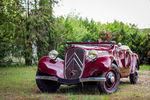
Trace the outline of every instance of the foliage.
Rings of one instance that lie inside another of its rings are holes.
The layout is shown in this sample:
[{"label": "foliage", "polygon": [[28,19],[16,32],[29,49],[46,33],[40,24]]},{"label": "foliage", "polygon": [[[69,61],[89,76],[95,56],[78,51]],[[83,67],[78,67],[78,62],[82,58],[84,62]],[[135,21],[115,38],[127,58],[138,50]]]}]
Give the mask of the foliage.
[{"label": "foliage", "polygon": [[65,45],[66,41],[83,42],[85,42],[89,40],[94,41],[96,42],[97,40],[104,41],[116,41],[116,43],[122,42],[121,43],[124,45],[128,45],[131,49],[134,52],[138,54],[140,59],[141,63],[146,63],[150,62],[148,60],[147,54],[150,49],[150,38],[148,34],[140,31],[134,24],[124,24],[123,22],[115,21],[111,23],[102,24],[99,22],[94,22],[93,20],[89,20],[86,18],[84,19],[80,17],[76,16],[68,15],[67,18],[63,18],[62,23],[63,23],[65,27],[63,35],[67,35],[66,36],[58,49],[58,50],[60,53],[60,57],[62,58],[64,57],[64,53],[67,47]]},{"label": "foliage", "polygon": [[150,70],[150,65],[141,65],[140,68],[140,70]]},{"label": "foliage", "polygon": [[[30,9],[26,12],[28,12],[27,16],[26,25],[26,31],[27,35],[25,48],[27,48],[25,54],[25,59],[30,60],[25,63],[28,65],[31,65],[33,60],[36,59],[36,58],[32,56],[32,50],[36,49],[31,46],[35,45],[37,48],[37,57],[39,60],[42,56],[46,56],[51,49],[54,49],[55,45],[55,38],[57,34],[56,32],[55,34],[55,27],[54,29],[55,20],[52,13],[53,9],[53,5],[58,2],[55,0],[35,0],[35,3],[33,9]],[[29,64],[26,63],[30,62]],[[32,8],[32,5],[31,6]]]},{"label": "foliage", "polygon": [[16,30],[17,24],[16,24],[18,20],[17,18],[20,17],[20,12],[21,14],[22,10],[18,8],[21,6],[17,3],[20,1],[16,0],[12,0],[10,1],[4,0],[2,0],[0,4],[0,48],[1,46],[0,50],[1,54],[0,55],[0,65],[4,65],[6,61],[8,65],[9,62],[11,62],[11,55],[7,60],[5,59],[4,58],[14,53],[14,37],[15,39],[14,35]]},{"label": "foliage", "polygon": [[4,48],[0,49],[1,54],[0,55],[0,65],[2,65],[2,63],[6,64],[9,62],[6,63],[5,58],[7,58],[7,60],[12,60],[12,57],[18,57],[20,60],[23,56],[24,57],[26,66],[27,65],[32,65],[34,59],[37,60],[37,58],[35,58],[33,54],[33,49],[34,51],[33,45],[37,47],[37,55],[39,59],[43,56],[47,55],[48,51],[55,48],[57,37],[57,32],[54,27],[56,27],[55,22],[55,21],[52,11],[53,13],[53,8],[54,4],[56,4],[59,2],[56,0],[33,0],[35,1],[29,0],[3,0],[0,5],[0,32],[0,46]]},{"label": "foliage", "polygon": [[103,24],[99,22],[95,22],[94,20],[88,20],[87,18],[83,18],[76,15],[69,15],[66,17],[55,17],[53,14],[53,9],[54,5],[60,1],[54,0],[2,0],[0,4],[0,53],[1,51],[0,58],[0,65],[7,65],[9,61],[11,64],[13,57],[18,58],[20,64],[22,63],[21,60],[23,57],[26,65],[30,65],[34,64],[43,56],[47,56],[50,50],[55,49],[59,51],[59,57],[64,58],[64,54],[66,49],[67,49],[66,44],[67,41],[82,42],[89,41],[113,41],[120,42],[125,45],[128,45],[132,50],[134,52],[138,54],[140,58],[141,63],[150,63],[150,33],[149,29],[144,30],[142,31],[138,29],[136,25],[132,24],[126,24],[122,22],[116,21],[111,23],[107,23]]}]

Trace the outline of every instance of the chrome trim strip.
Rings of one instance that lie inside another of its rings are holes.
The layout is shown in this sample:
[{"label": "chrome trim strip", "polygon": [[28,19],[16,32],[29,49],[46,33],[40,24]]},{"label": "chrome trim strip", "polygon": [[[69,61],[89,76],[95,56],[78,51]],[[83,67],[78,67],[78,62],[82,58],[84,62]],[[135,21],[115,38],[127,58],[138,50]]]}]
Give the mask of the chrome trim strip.
[{"label": "chrome trim strip", "polygon": [[54,76],[36,76],[36,80],[37,79],[47,80],[58,81],[58,78]]},{"label": "chrome trim strip", "polygon": [[[67,62],[66,65],[65,71],[73,60],[78,64],[78,67],[80,68],[81,71],[82,71],[83,64],[76,53],[75,52],[71,56]],[[78,59],[80,61],[78,62],[76,59]],[[82,67],[80,66],[79,63],[82,65]],[[75,55],[75,57],[73,57]],[[75,57],[77,57],[75,58]],[[72,58],[72,59],[71,58]]]},{"label": "chrome trim strip", "polygon": [[70,62],[66,64],[65,71],[67,69],[70,64],[73,60],[72,58]]},{"label": "chrome trim strip", "polygon": [[[66,70],[67,68],[70,64],[70,61],[71,63],[73,59],[75,59],[75,57],[76,57],[79,61],[83,68],[83,64],[76,53],[74,52],[66,63]],[[74,54],[76,56],[74,57],[73,58]],[[77,62],[77,61],[76,60],[76,62]],[[68,63],[69,63],[69,64],[68,65]],[[81,66],[80,65],[80,67],[81,67]]]},{"label": "chrome trim strip", "polygon": [[78,63],[76,59],[74,57],[74,60],[77,64],[81,71],[82,71],[81,67]]},{"label": "chrome trim strip", "polygon": [[[73,58],[74,54],[74,52],[70,57],[66,63],[67,66],[68,62],[71,62],[69,61]],[[68,55],[67,54],[67,56],[68,56]]]},{"label": "chrome trim strip", "polygon": [[[83,78],[79,79],[79,82],[93,82],[102,81],[106,81],[106,78],[104,77],[89,77],[87,78]],[[54,76],[36,76],[36,80],[37,79],[47,80],[58,81],[58,78]]]},{"label": "chrome trim strip", "polygon": [[74,53],[77,58],[82,66],[83,68],[83,64],[76,53]]},{"label": "chrome trim strip", "polygon": [[106,78],[104,77],[87,77],[89,78],[84,78],[80,79],[80,82],[90,82],[88,81],[93,82],[102,81],[106,81]]}]

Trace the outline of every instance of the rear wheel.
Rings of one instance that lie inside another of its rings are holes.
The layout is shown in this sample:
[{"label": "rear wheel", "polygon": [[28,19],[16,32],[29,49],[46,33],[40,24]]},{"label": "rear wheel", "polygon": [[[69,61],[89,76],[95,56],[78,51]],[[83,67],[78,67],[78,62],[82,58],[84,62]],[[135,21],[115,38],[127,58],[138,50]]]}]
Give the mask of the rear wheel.
[{"label": "rear wheel", "polygon": [[[42,92],[53,93],[57,91],[57,90],[60,86],[61,85],[57,82],[49,80],[44,80],[36,79],[36,83],[38,87]],[[40,74],[38,71],[36,75],[40,75]]]},{"label": "rear wheel", "polygon": [[112,64],[112,65],[111,69],[107,72],[104,73],[99,76],[101,77],[105,77],[106,79],[106,81],[104,82],[98,82],[98,88],[101,94],[102,93],[111,93],[115,92],[118,88],[118,86],[120,82],[120,76],[118,68],[115,64]]},{"label": "rear wheel", "polygon": [[132,84],[136,84],[138,80],[138,76],[137,67],[136,70],[133,74],[130,74],[130,83]]}]

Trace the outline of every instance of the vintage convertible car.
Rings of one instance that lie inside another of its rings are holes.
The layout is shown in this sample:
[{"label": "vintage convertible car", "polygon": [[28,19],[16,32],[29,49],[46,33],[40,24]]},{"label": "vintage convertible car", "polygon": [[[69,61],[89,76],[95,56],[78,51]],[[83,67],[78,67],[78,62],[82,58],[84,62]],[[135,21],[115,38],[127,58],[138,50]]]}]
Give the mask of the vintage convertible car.
[{"label": "vintage convertible car", "polygon": [[36,76],[36,82],[39,89],[43,92],[56,92],[58,88],[59,88],[61,84],[71,85],[80,83],[89,82],[96,82],[100,93],[112,93],[116,91],[120,82],[120,78],[125,78],[129,77],[130,81],[131,84],[135,84],[137,81],[138,77],[139,63],[139,59],[137,54],[133,53],[132,52],[128,46],[122,45],[121,44],[121,43],[116,44],[115,42],[67,42],[68,48],[65,54],[65,56],[64,60],[58,58],[58,52],[55,50],[50,51],[49,56],[44,56],[46,57],[41,58],[38,64],[38,68]]}]

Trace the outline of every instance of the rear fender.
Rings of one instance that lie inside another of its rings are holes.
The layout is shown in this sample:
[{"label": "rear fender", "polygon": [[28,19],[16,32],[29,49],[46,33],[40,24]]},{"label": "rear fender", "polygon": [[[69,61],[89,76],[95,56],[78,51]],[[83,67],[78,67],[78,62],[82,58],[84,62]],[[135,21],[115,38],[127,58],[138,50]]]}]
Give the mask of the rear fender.
[{"label": "rear fender", "polygon": [[38,64],[38,71],[46,74],[52,75],[57,77],[64,78],[63,72],[64,68],[63,70],[64,65],[64,61],[62,59],[58,58],[57,57],[56,61],[50,61],[50,58],[48,56],[44,56],[46,57],[41,58]]},{"label": "rear fender", "polygon": [[136,67],[138,71],[140,69],[139,64],[139,60],[137,55],[135,54],[133,54],[131,59],[131,63],[130,74],[132,74],[136,71]]}]

